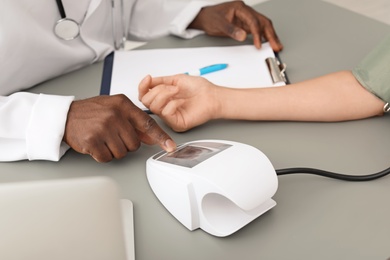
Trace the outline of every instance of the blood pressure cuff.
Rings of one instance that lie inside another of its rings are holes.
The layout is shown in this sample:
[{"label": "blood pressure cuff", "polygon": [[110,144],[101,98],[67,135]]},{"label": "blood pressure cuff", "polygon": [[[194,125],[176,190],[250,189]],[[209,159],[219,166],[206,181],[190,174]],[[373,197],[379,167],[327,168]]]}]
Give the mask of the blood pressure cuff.
[{"label": "blood pressure cuff", "polygon": [[390,103],[390,34],[360,62],[352,71],[353,74],[362,86],[382,100],[386,103]]}]

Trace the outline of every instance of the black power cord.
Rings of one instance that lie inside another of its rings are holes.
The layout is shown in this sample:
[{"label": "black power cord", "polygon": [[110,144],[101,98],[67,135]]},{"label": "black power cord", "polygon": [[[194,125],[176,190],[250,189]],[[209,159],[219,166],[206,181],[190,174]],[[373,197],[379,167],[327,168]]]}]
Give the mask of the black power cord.
[{"label": "black power cord", "polygon": [[330,178],[347,181],[361,182],[374,180],[385,176],[389,174],[390,172],[390,168],[388,168],[382,171],[376,173],[365,175],[348,175],[322,170],[311,168],[303,168],[299,167],[301,168],[292,168],[280,169],[276,170],[276,174],[279,176],[283,175],[296,174],[312,174]]}]

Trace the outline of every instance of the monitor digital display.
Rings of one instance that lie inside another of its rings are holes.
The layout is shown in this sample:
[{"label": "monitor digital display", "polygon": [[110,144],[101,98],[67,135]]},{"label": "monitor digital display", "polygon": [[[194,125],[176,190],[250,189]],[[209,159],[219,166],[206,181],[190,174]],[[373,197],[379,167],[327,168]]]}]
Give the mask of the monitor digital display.
[{"label": "monitor digital display", "polygon": [[211,142],[196,142],[194,143],[190,143],[178,148],[177,150],[171,153],[166,154],[157,159],[157,160],[185,167],[191,168],[208,159],[233,145],[223,143]]}]

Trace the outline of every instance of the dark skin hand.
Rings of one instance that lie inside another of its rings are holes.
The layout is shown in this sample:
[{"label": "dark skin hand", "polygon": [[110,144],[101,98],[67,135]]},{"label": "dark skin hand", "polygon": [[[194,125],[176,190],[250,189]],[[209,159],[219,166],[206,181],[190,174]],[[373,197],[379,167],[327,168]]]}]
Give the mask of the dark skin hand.
[{"label": "dark skin hand", "polygon": [[176,149],[176,145],[172,138],[159,127],[155,120],[137,107],[124,95],[116,95],[114,96],[99,96],[83,100],[75,101],[71,104],[68,114],[63,140],[72,148],[79,153],[91,155],[97,162],[109,162],[114,158],[119,159],[125,157],[128,152],[137,150],[143,142],[150,145],[158,144],[165,150],[170,152]]},{"label": "dark skin hand", "polygon": [[253,35],[253,42],[257,49],[261,48],[261,39],[263,38],[269,42],[273,50],[277,52],[282,50],[283,46],[280,41],[273,27],[271,20],[256,11],[241,1],[233,1],[211,6],[209,6],[202,8],[198,15],[189,26],[188,28],[203,30],[207,34],[211,36],[227,36],[239,41],[244,41],[249,33]]}]

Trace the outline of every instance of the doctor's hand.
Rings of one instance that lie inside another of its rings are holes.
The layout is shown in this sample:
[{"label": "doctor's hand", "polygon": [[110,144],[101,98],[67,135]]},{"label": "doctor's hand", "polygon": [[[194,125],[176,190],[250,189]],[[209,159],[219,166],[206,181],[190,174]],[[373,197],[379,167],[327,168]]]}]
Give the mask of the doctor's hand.
[{"label": "doctor's hand", "polygon": [[253,42],[256,48],[261,48],[261,39],[264,38],[269,42],[273,50],[277,52],[282,50],[283,46],[280,41],[273,27],[271,20],[256,11],[252,8],[248,6],[242,1],[232,1],[216,5],[204,7],[201,10],[189,26],[188,28],[199,29],[205,31],[206,34],[213,36],[227,36],[239,41],[244,41],[249,33],[253,35]]},{"label": "doctor's hand", "polygon": [[139,83],[139,100],[155,114],[161,117],[174,131],[183,132],[189,129],[202,124],[218,117],[218,95],[217,91],[222,88],[215,85],[202,77],[197,77],[181,74],[179,75],[152,78],[151,76],[147,76]]},{"label": "doctor's hand", "polygon": [[165,150],[169,152],[176,149],[176,145],[169,135],[163,131],[151,117],[137,107],[125,95],[116,95],[114,96],[99,96],[83,100],[75,101],[71,104],[68,114],[63,140],[72,148],[79,153],[91,155],[97,162],[109,162],[114,158],[119,159],[124,157],[128,152],[137,150],[141,143],[150,144],[158,144]]}]

